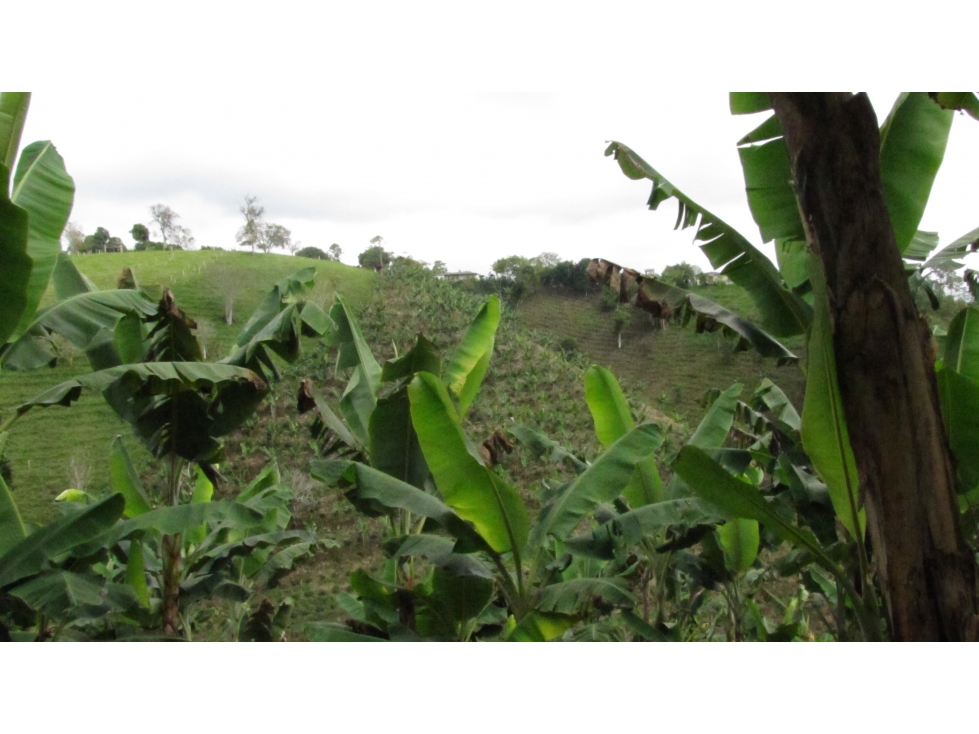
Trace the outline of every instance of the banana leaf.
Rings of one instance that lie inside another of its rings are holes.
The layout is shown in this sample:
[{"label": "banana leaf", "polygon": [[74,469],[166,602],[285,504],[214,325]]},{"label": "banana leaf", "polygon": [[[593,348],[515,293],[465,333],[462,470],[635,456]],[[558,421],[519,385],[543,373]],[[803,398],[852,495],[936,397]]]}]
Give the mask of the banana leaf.
[{"label": "banana leaf", "polygon": [[859,506],[859,480],[839,390],[832,336],[832,327],[822,266],[813,255],[810,272],[815,298],[815,316],[809,342],[809,362],[805,399],[801,421],[801,435],[803,446],[820,478],[826,483],[835,512],[852,538],[861,538],[865,522],[865,513]]},{"label": "banana leaf", "polygon": [[716,523],[725,518],[712,506],[697,497],[687,497],[650,504],[616,516],[590,532],[569,538],[565,542],[569,550],[576,554],[603,560],[613,560],[616,556],[616,549],[634,546],[642,540],[671,525],[696,525]]},{"label": "banana leaf", "polygon": [[12,202],[29,213],[28,254],[34,263],[27,292],[27,305],[12,338],[17,340],[30,328],[35,312],[47,287],[61,250],[60,238],[72,209],[74,194],[74,182],[65,170],[64,161],[50,141],[40,141],[28,145],[22,152],[14,178],[11,198]]},{"label": "banana leaf", "polygon": [[899,96],[881,129],[880,169],[884,196],[899,250],[904,254],[914,239],[928,201],[934,181],[943,159],[954,115],[951,110],[944,110],[923,92],[910,92]]},{"label": "banana leaf", "polygon": [[472,522],[489,545],[498,552],[511,550],[519,554],[527,541],[529,526],[526,511],[516,491],[481,463],[462,431],[457,414],[445,386],[435,376],[428,373],[419,373],[408,387],[412,421],[425,458],[439,491],[447,505],[465,520]]},{"label": "banana leaf", "polygon": [[115,494],[96,504],[73,513],[37,530],[10,547],[0,559],[0,588],[6,587],[18,581],[41,571],[46,561],[69,552],[106,532],[122,515],[125,505],[122,495]]},{"label": "banana leaf", "polygon": [[[603,446],[607,448],[636,427],[624,396],[617,381],[610,371],[595,364],[585,372],[585,388],[586,402],[595,424],[596,434]],[[635,507],[663,500],[664,487],[654,458],[650,457],[639,464],[633,477],[622,493],[631,506]]]},{"label": "banana leaf", "polygon": [[607,607],[630,609],[634,607],[636,602],[626,581],[620,578],[578,578],[546,586],[543,590],[539,600],[535,606],[535,612],[554,613],[580,617],[586,615],[598,604]]},{"label": "banana leaf", "polygon": [[542,538],[548,533],[562,540],[566,539],[584,516],[593,511],[599,504],[611,502],[621,495],[640,463],[652,455],[664,440],[659,427],[647,423],[635,429],[618,440],[600,456],[561,493],[554,503],[543,508],[535,534]]},{"label": "banana leaf", "polygon": [[17,327],[25,312],[28,300],[28,287],[33,266],[32,261],[27,252],[29,225],[29,215],[25,210],[12,203],[8,196],[9,184],[9,168],[0,164],[0,261],[2,265],[0,272],[0,345],[5,344]]},{"label": "banana leaf", "polygon": [[[12,169],[18,153],[21,138],[29,107],[31,94],[24,92],[2,92],[0,96],[0,165],[5,166],[8,170]],[[4,193],[7,194],[8,188],[4,187]]]},{"label": "banana leaf", "polygon": [[654,184],[647,206],[654,211],[665,199],[676,198],[679,204],[677,228],[696,227],[695,238],[714,268],[723,268],[721,272],[750,293],[762,316],[762,326],[776,336],[783,337],[805,333],[811,320],[811,309],[801,298],[787,289],[774,265],[736,230],[688,197],[626,145],[613,141],[604,152],[606,156],[614,155],[625,176],[635,180],[648,179]]},{"label": "banana leaf", "polygon": [[491,296],[469,326],[446,366],[443,380],[450,393],[458,399],[460,408],[460,416],[464,417],[478,391],[487,370],[493,350],[496,332],[500,319],[500,302],[496,296]]},{"label": "banana leaf", "polygon": [[[115,329],[120,319],[132,312],[146,316],[156,314],[157,306],[138,291],[125,290],[82,292],[38,313],[24,335],[4,352],[1,362],[4,368],[14,370],[30,370],[49,365],[52,356],[45,345],[49,334],[57,334],[76,347],[89,353],[90,359],[100,363],[97,368],[103,369],[121,364],[115,345]],[[96,348],[102,339],[108,339],[110,356],[95,357],[100,353]]]}]

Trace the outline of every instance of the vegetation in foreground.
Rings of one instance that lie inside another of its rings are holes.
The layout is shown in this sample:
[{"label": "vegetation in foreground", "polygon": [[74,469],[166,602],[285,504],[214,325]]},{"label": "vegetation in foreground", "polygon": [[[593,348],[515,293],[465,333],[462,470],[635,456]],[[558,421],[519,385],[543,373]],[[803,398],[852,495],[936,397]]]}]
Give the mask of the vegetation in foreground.
[{"label": "vegetation in foreground", "polygon": [[[715,639],[812,639],[815,614],[829,639],[970,639],[975,636],[974,495],[974,306],[960,310],[942,334],[917,317],[908,279],[935,300],[923,276],[974,248],[973,232],[934,253],[938,238],[915,230],[943,147],[952,108],[975,104],[975,97],[945,93],[901,96],[878,138],[874,126],[831,126],[829,120],[867,117],[865,97],[732,94],[734,112],[776,111],[741,143],[752,209],[765,238],[777,238],[777,270],[739,234],[683,194],[625,145],[609,146],[627,176],[653,180],[652,208],[671,196],[680,201],[679,225],[693,226],[711,261],[752,294],[762,327],[696,292],[600,259],[587,265],[613,315],[616,349],[621,349],[630,307],[648,314],[654,327],[676,321],[789,365],[800,357],[779,339],[805,335],[808,375],[801,414],[784,391],[766,379],[742,402],[742,384],[710,393],[702,422],[670,447],[663,426],[636,420],[613,374],[597,365],[584,370],[585,398],[600,448],[588,459],[531,425],[505,424],[480,442],[468,418],[489,374],[502,314],[498,298],[490,297],[446,353],[421,334],[380,363],[341,296],[327,312],[308,298],[312,268],[282,279],[259,305],[224,359],[207,363],[193,323],[164,288],[158,302],[126,272],[115,290],[100,290],[51,247],[70,210],[70,181],[49,145],[28,146],[7,208],[3,241],[8,263],[2,330],[4,366],[28,371],[51,362],[62,338],[83,352],[92,369],[21,404],[0,431],[36,407],[68,406],[94,387],[163,466],[162,489],[146,491],[121,443],[113,448],[110,494],[102,499],[75,488],[60,495],[62,518],[36,529],[26,527],[6,482],[0,482],[0,581],[9,617],[3,632],[25,639],[195,635],[196,605],[227,601],[233,639],[276,639],[287,631],[293,599],[270,600],[277,580],[314,551],[316,533],[292,526],[291,492],[272,463],[227,500],[218,495],[226,436],[247,423],[281,375],[272,354],[298,364],[304,336],[320,338],[337,356],[333,378],[301,380],[297,412],[314,412],[311,474],[385,528],[383,567],[350,574],[349,591],[335,597],[347,621],[302,624],[312,639]],[[531,487],[505,466],[517,443],[562,471]],[[896,312],[854,305],[839,294],[851,280],[872,301],[878,284],[860,273],[881,263],[880,280],[894,297]],[[840,179],[825,175],[849,155],[855,175],[844,181],[864,225],[855,229],[848,210],[825,206]],[[5,96],[7,162],[14,160],[25,103],[22,95]],[[868,342],[895,357],[869,371],[862,351]],[[402,260],[404,281],[424,283],[425,272]],[[787,180],[777,165],[783,145],[797,170]],[[933,387],[890,396],[877,389],[886,384]],[[57,302],[37,310],[49,280],[55,283]],[[869,226],[881,236],[836,246]],[[878,339],[854,343],[853,329],[872,328]],[[808,225],[781,204],[794,195]],[[764,595],[781,608],[774,617],[758,601]],[[814,166],[829,145],[844,151]],[[913,426],[921,454],[904,445]],[[810,190],[792,190],[786,180],[810,182]],[[33,180],[41,159],[51,176]],[[449,295],[439,307],[465,305]]]}]

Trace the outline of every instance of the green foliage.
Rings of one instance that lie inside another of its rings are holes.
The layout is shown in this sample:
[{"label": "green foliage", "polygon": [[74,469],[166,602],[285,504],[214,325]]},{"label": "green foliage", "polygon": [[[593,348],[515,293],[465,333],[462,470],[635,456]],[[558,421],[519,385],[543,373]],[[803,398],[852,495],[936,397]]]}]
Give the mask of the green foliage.
[{"label": "green foliage", "polygon": [[667,284],[681,288],[687,289],[700,284],[698,278],[701,272],[697,266],[689,264],[684,261],[666,267],[659,279]]},{"label": "green foliage", "polygon": [[370,268],[379,272],[389,265],[394,254],[387,251],[379,244],[371,247],[362,252],[358,256],[358,262],[361,268]]},{"label": "green foliage", "polygon": [[333,260],[332,256],[317,247],[312,246],[308,246],[298,250],[295,254],[296,257],[303,257],[312,259],[329,260]]}]

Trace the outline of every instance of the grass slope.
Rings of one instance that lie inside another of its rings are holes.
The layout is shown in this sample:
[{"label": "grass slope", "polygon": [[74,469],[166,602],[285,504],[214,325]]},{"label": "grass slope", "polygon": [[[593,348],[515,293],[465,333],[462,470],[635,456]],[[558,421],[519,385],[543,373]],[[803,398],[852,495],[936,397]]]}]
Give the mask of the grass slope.
[{"label": "grass slope", "polygon": [[[171,288],[179,306],[198,323],[202,341],[211,360],[223,357],[254,308],[277,281],[301,268],[311,266],[317,268],[316,300],[327,304],[338,289],[348,301],[360,306],[369,298],[374,278],[374,272],[325,261],[279,255],[215,251],[186,251],[182,252],[134,252],[86,255],[73,259],[78,269],[102,288],[114,288],[123,267],[131,267],[139,283]],[[12,426],[5,453],[11,462],[14,492],[26,522],[42,523],[56,516],[52,499],[65,488],[83,485],[99,494],[108,484],[107,454],[113,437],[121,433],[133,459],[143,468],[151,460],[147,452],[138,446],[127,425],[108,407],[100,395],[84,395],[70,410],[57,407],[32,411]],[[50,387],[91,370],[84,355],[72,355],[55,369],[0,374],[0,418],[19,404]],[[234,294],[234,323],[229,327],[224,321],[226,294]],[[53,301],[53,293],[47,293],[47,302]]]},{"label": "grass slope", "polygon": [[[577,349],[591,361],[609,368],[617,377],[635,385],[643,401],[674,417],[696,426],[702,416],[701,397],[711,388],[725,389],[735,382],[744,383],[746,396],[767,376],[777,383],[801,410],[805,381],[801,370],[796,366],[776,367],[774,360],[765,359],[753,352],[732,353],[733,342],[722,336],[721,332],[696,334],[692,324],[684,327],[671,323],[662,331],[654,331],[645,313],[631,308],[631,319],[623,329],[621,350],[614,329],[613,313],[601,311],[596,296],[583,296],[550,289],[545,289],[518,304],[517,318],[520,325],[563,340],[572,338]],[[696,289],[698,293],[750,319],[756,316],[747,292],[735,285],[717,285]],[[787,340],[787,346],[802,358],[802,339]]]}]

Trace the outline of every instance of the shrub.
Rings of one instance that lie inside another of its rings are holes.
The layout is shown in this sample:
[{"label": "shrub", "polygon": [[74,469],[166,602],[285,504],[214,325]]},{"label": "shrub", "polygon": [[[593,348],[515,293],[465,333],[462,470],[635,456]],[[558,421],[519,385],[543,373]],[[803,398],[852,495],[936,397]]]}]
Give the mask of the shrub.
[{"label": "shrub", "polygon": [[320,248],[312,246],[308,246],[298,250],[295,254],[295,256],[308,258],[326,260],[332,260],[331,256]]}]

